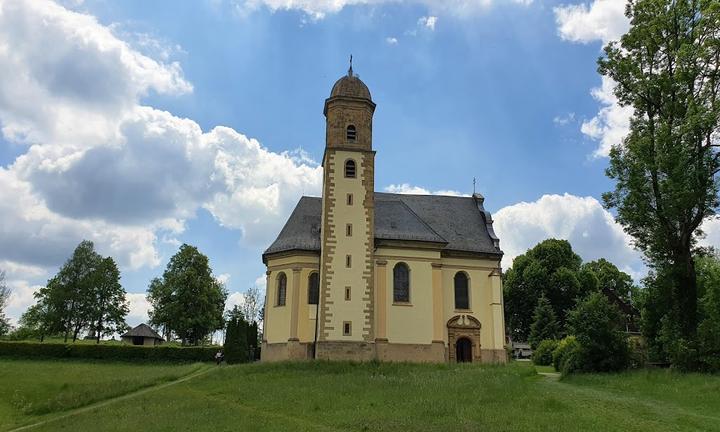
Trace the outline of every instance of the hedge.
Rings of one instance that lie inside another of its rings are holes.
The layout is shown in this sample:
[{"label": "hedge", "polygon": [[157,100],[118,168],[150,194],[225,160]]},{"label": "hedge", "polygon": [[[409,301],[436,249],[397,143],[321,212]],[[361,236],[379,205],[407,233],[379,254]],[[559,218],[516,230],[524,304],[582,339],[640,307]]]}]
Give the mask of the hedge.
[{"label": "hedge", "polygon": [[214,360],[214,356],[219,347],[197,347],[153,346],[118,345],[66,344],[30,342],[20,342],[0,341],[0,357],[27,358],[65,358],[125,361],[188,362],[209,362]]}]

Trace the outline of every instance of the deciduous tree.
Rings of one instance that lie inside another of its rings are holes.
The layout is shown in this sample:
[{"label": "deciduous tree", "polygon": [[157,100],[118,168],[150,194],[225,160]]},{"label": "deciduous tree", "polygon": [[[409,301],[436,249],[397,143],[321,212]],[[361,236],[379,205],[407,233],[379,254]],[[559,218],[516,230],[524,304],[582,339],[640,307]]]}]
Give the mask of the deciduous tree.
[{"label": "deciduous tree", "polygon": [[667,278],[670,308],[663,312],[671,322],[676,323],[680,337],[691,341],[695,339],[698,325],[698,294],[694,250],[703,221],[715,214],[718,207],[716,174],[720,168],[718,152],[720,117],[720,4],[717,0],[629,0],[625,14],[632,20],[630,30],[620,40],[605,47],[605,56],[599,59],[599,72],[617,82],[615,93],[620,104],[634,109],[629,132],[623,143],[612,147],[607,175],[616,182],[614,191],[604,194],[605,206],[617,209],[617,219],[634,239],[634,244],[644,252],[651,266]]},{"label": "deciduous tree", "polygon": [[182,343],[196,345],[202,342],[212,332],[223,328],[224,324],[223,313],[227,292],[221,283],[213,276],[208,258],[195,247],[183,244],[168,264],[162,278],[152,280],[148,290],[148,299],[152,306],[150,313],[151,323],[164,328],[166,334],[174,333],[181,339]]}]

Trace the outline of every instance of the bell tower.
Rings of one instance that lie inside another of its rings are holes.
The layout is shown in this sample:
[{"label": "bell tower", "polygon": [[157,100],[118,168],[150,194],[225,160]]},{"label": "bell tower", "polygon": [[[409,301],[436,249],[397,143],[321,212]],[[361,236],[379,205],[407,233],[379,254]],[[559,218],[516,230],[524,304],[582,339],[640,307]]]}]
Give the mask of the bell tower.
[{"label": "bell tower", "polygon": [[352,71],[352,57],[347,76],[341,77],[333,86],[330,97],[325,101],[324,112],[326,119],[326,145],[323,158],[323,172],[320,280],[320,307],[316,358],[368,360],[374,357],[374,350],[367,348],[367,343],[374,341],[374,258],[374,151],[372,145],[372,121],[375,107],[368,88]]}]

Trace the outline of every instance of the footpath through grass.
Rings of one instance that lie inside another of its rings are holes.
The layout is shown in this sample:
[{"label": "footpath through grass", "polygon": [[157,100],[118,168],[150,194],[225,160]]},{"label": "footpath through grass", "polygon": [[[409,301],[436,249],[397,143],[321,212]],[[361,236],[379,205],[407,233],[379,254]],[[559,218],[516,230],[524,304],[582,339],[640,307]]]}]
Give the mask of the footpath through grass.
[{"label": "footpath through grass", "polygon": [[667,371],[644,371],[613,375],[588,375],[557,381],[537,374],[534,367],[527,363],[506,366],[316,363],[259,364],[224,367],[204,376],[42,425],[36,430],[99,431],[323,431],[475,431],[479,430],[500,431],[720,431],[720,376],[674,374]]},{"label": "footpath through grass", "polygon": [[96,362],[69,360],[24,360],[0,359],[0,430],[7,430],[20,425],[33,422],[61,412],[125,394],[150,386],[177,379],[201,368],[203,364],[142,364],[107,362]]}]

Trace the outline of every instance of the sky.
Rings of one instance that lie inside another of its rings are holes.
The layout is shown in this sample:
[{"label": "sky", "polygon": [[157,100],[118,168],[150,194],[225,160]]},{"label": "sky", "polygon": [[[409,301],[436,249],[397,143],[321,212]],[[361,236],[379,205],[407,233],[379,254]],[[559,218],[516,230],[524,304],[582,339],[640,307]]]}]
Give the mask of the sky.
[{"label": "sky", "polygon": [[[616,105],[613,82],[598,75],[596,62],[605,43],[618,39],[628,28],[623,0],[205,0],[192,2],[128,0],[0,0],[0,265],[13,292],[6,312],[14,321],[34,302],[33,293],[55,274],[82,239],[92,240],[101,254],[116,259],[131,306],[129,324],[147,321],[148,306],[144,293],[151,279],[159,276],[182,242],[194,245],[209,257],[214,274],[229,290],[228,308],[239,302],[248,287],[265,288],[262,252],[274,240],[301,195],[320,196],[325,128],[322,108],[334,82],[347,72],[349,56],[353,55],[353,69],[369,87],[376,105],[372,138],[376,154],[375,182],[377,191],[469,195],[475,189],[484,195],[504,251],[503,268],[511,267],[513,258],[547,237],[568,239],[584,261],[605,257],[638,280],[647,272],[641,257],[600,197],[614,185],[605,175],[610,147],[622,141],[633,110]],[[706,244],[720,245],[720,226],[713,220],[705,222]]]}]

